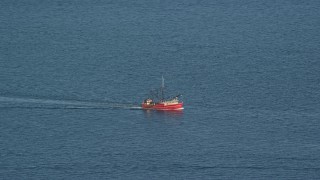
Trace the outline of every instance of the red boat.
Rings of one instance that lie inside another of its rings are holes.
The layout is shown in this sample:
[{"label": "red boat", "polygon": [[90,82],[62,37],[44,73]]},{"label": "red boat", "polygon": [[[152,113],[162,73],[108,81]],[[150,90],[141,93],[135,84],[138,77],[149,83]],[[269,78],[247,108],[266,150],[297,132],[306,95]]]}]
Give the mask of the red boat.
[{"label": "red boat", "polygon": [[173,98],[175,99],[161,101],[159,102],[155,102],[151,99],[149,98],[145,100],[142,104],[142,108],[145,109],[163,110],[182,110],[183,108],[183,102],[179,102],[178,97]]},{"label": "red boat", "polygon": [[176,96],[170,99],[165,100],[164,97],[164,80],[162,76],[162,85],[160,89],[161,95],[160,101],[156,102],[151,98],[148,98],[143,101],[142,106],[143,109],[161,110],[180,110],[184,109],[183,106],[183,102],[180,102],[178,98],[182,95],[180,95]]}]

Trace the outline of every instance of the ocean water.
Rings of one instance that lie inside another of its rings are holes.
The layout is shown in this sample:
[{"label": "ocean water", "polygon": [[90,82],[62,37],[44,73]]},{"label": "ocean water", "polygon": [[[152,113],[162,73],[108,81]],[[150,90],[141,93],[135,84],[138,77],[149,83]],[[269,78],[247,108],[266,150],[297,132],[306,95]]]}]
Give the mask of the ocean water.
[{"label": "ocean water", "polygon": [[[320,179],[320,2],[315,0],[305,1],[292,0],[278,1],[263,0],[259,1],[214,0],[178,1],[78,0],[65,1],[57,0],[1,0],[0,6],[0,179]],[[160,87],[162,74],[166,81],[167,96],[182,93],[185,109],[181,112],[168,112],[146,111],[139,109],[139,105],[152,88]]]}]

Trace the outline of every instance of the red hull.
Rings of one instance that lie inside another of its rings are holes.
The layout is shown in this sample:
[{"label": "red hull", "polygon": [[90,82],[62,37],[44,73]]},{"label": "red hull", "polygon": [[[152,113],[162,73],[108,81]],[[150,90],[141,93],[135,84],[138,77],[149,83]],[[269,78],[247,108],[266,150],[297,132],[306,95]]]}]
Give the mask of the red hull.
[{"label": "red hull", "polygon": [[145,109],[161,110],[182,110],[183,108],[183,103],[181,102],[182,103],[172,104],[158,103],[154,105],[149,105],[142,103],[142,108]]}]

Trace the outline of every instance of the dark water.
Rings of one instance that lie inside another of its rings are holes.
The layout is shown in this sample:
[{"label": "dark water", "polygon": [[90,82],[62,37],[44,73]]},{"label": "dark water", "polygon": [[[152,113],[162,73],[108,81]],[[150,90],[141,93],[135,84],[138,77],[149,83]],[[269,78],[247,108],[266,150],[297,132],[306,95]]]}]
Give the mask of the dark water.
[{"label": "dark water", "polygon": [[[292,0],[288,1],[243,1],[229,0],[177,1],[121,0],[117,1],[81,0],[77,1],[43,0],[1,0],[0,6],[0,179],[320,179],[320,2],[315,0],[305,1]],[[161,74],[165,77],[168,90],[173,94],[182,93],[186,109],[182,112],[157,112],[134,109],[146,96],[151,88],[158,87],[161,82]]]}]

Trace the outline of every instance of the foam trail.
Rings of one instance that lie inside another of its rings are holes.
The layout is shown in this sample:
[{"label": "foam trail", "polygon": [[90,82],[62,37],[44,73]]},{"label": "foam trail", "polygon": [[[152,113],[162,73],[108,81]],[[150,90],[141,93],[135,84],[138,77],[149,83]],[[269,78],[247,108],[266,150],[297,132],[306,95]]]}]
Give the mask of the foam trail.
[{"label": "foam trail", "polygon": [[138,110],[142,109],[142,107],[136,106],[133,106],[131,107],[128,108],[134,110]]},{"label": "foam trail", "polygon": [[61,100],[45,99],[29,98],[9,97],[0,96],[0,102],[22,103],[40,104],[45,105],[55,105],[72,106],[70,107],[63,107],[66,108],[114,108],[129,108],[129,109],[137,107],[136,105],[130,104],[113,103],[107,102],[97,102],[89,101],[69,100]]}]

